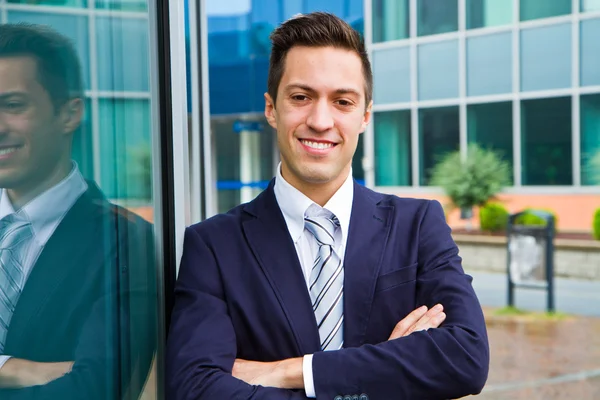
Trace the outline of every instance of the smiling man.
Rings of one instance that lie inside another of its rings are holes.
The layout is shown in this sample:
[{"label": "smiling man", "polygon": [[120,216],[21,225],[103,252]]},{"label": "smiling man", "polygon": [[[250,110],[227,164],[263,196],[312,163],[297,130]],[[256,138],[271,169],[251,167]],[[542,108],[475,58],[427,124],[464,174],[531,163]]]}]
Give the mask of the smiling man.
[{"label": "smiling man", "polygon": [[167,395],[174,399],[358,399],[362,400],[417,399],[449,399],[480,392],[488,376],[489,350],[483,314],[450,234],[439,202],[400,198],[374,192],[352,181],[351,163],[360,135],[371,120],[372,72],[360,35],[339,18],[322,12],[291,18],[274,31],[265,110],[266,119],[276,132],[282,161],[272,182],[255,200],[187,229],[167,350]]},{"label": "smiling man", "polygon": [[69,40],[48,27],[24,24],[0,24],[0,399],[7,400],[77,399],[107,400],[137,398],[148,374],[154,352],[156,327],[154,315],[156,286],[154,276],[152,227],[149,223],[108,201],[94,182],[85,180],[71,156],[73,141],[83,116],[83,91],[79,61],[75,49]]}]

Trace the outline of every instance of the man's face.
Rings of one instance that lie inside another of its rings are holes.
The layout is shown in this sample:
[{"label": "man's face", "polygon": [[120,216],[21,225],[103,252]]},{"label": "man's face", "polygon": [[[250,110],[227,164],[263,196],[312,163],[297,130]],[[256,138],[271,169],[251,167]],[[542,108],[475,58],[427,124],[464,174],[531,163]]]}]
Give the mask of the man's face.
[{"label": "man's face", "polygon": [[37,64],[34,58],[27,56],[16,56],[14,57],[0,57],[0,188],[19,189],[28,188],[34,185],[40,185],[55,173],[70,151],[70,134],[79,124],[80,115],[73,115],[73,104],[68,104],[56,113],[48,93],[37,79]]},{"label": "man's face", "polygon": [[298,189],[319,185],[330,184],[339,187],[347,177],[357,145],[359,136],[365,130],[371,115],[371,104],[365,105],[365,84],[360,57],[355,53],[347,50],[330,47],[309,47],[297,46],[289,50],[285,62],[285,68],[278,89],[276,106],[269,95],[265,94],[266,102],[265,114],[270,125],[276,129],[278,144],[282,160],[282,174],[287,181]]}]

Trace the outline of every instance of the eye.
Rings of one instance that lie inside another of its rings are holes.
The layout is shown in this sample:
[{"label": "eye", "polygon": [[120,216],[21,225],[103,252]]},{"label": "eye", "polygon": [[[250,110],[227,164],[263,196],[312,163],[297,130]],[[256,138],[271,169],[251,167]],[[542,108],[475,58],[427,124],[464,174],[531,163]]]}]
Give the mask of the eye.
[{"label": "eye", "polygon": [[25,103],[21,102],[14,101],[11,101],[4,103],[3,108],[10,112],[17,112],[22,111],[25,107]]},{"label": "eye", "polygon": [[350,101],[345,99],[341,99],[336,102],[341,106],[346,107],[352,106],[354,104]]},{"label": "eye", "polygon": [[300,101],[300,102],[308,100],[308,97],[306,95],[300,94],[296,94],[298,95],[294,95],[290,98],[295,101]]}]

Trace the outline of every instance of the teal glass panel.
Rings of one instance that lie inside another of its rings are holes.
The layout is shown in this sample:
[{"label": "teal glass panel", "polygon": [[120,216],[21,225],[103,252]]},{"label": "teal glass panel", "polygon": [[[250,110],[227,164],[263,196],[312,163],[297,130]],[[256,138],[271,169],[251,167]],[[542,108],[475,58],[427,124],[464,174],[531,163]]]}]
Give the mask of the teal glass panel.
[{"label": "teal glass panel", "polygon": [[581,96],[581,168],[581,181],[583,185],[600,185],[600,94],[595,94]]},{"label": "teal glass panel", "polygon": [[521,102],[521,137],[522,159],[522,185],[573,185],[572,152],[572,106],[570,97],[527,100]]},{"label": "teal glass panel", "polygon": [[403,110],[401,111],[379,112],[374,115],[375,155],[375,186],[410,186],[412,182],[411,143],[411,116],[410,110]]},{"label": "teal glass panel", "polygon": [[600,40],[597,39],[600,37],[600,19],[581,20],[580,27],[581,40],[580,47],[580,61],[581,59],[580,74],[581,86],[589,86],[600,85]]},{"label": "teal glass panel", "polygon": [[417,0],[417,28],[418,36],[423,36],[458,31],[458,0]]},{"label": "teal glass panel", "polygon": [[467,29],[473,29],[478,28],[499,26],[511,24],[513,19],[513,2],[505,0],[467,0],[466,6],[467,8]]},{"label": "teal glass panel", "polygon": [[431,108],[419,110],[419,145],[420,183],[423,187],[429,184],[432,168],[445,154],[458,150],[460,146],[459,135],[459,106],[451,106],[449,107]]},{"label": "teal glass panel", "polygon": [[404,39],[409,37],[410,33],[409,24],[410,19],[409,6],[409,0],[372,0],[373,32],[373,43]]},{"label": "teal glass panel", "polygon": [[409,47],[374,50],[372,58],[374,84],[373,95],[375,104],[381,104],[401,102],[407,102],[411,100],[410,63],[410,51]]},{"label": "teal glass panel", "polygon": [[418,46],[418,96],[419,100],[430,100],[452,98],[456,98],[459,94],[458,81],[459,77],[458,48],[458,40],[452,40],[450,41],[422,44]]},{"label": "teal glass panel", "polygon": [[474,96],[509,93],[512,92],[512,80],[513,76],[512,71],[512,32],[482,36],[478,36],[467,38],[467,95]]},{"label": "teal glass panel", "polygon": [[546,18],[570,14],[572,10],[572,0],[520,0],[520,17],[521,21],[526,21],[535,19]]}]

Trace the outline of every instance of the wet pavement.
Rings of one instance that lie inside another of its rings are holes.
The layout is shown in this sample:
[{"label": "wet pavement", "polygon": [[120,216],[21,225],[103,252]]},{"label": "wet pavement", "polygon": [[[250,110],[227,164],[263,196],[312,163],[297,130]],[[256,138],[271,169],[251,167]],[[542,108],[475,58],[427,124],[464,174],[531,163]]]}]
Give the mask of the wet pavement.
[{"label": "wet pavement", "polygon": [[526,400],[547,399],[564,399],[575,400],[600,399],[600,317],[575,317],[571,316],[556,320],[551,320],[546,317],[516,316],[496,316],[491,310],[485,309],[486,315],[491,353],[490,373],[486,387],[478,399],[494,400],[505,399]]}]

